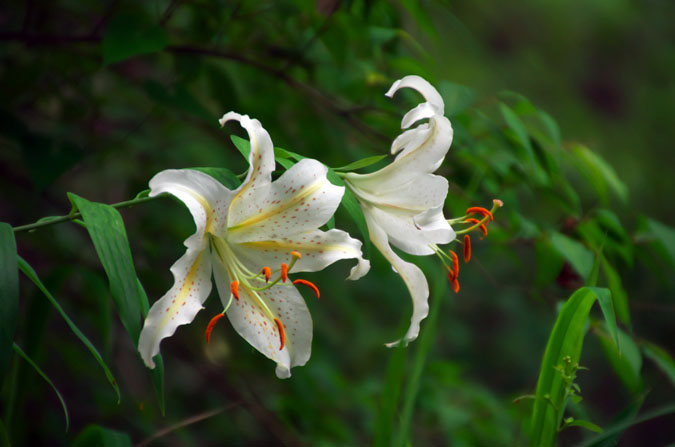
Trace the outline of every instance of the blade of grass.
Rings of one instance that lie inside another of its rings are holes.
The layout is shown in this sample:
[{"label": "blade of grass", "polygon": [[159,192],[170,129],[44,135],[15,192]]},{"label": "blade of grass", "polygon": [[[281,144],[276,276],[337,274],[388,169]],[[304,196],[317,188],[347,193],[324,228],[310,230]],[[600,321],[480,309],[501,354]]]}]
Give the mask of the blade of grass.
[{"label": "blade of grass", "polygon": [[104,371],[105,375],[115,392],[119,403],[121,399],[121,395],[117,381],[108,367],[97,349],[71,319],[66,313],[51,293],[46,288],[35,271],[23,258],[19,257],[19,268],[39,289],[58,312],[75,335],[85,346],[91,353],[97,362]]},{"label": "blade of grass", "polygon": [[62,406],[65,418],[66,426],[65,431],[67,432],[69,428],[69,415],[68,411],[67,406],[63,397],[52,381],[26,353],[14,342],[13,347],[14,351],[21,357],[30,365],[34,368],[34,369],[51,387],[55,392]]}]

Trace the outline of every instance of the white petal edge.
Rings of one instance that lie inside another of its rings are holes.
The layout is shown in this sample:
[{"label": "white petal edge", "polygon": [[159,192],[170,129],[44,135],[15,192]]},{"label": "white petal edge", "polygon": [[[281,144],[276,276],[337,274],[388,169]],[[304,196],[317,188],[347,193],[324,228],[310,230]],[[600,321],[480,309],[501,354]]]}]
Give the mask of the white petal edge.
[{"label": "white petal edge", "polygon": [[423,319],[427,317],[429,310],[428,302],[429,292],[428,284],[424,275],[420,268],[415,265],[405,261],[398,256],[391,248],[388,242],[387,233],[366,216],[370,237],[374,245],[392,265],[396,272],[400,275],[407,287],[412,299],[413,309],[410,325],[403,338],[397,341],[385,344],[388,347],[393,347],[401,344],[406,345],[417,338],[420,330],[420,324]]},{"label": "white petal edge", "polygon": [[422,77],[415,75],[409,75],[394,82],[390,88],[384,95],[391,98],[400,88],[411,88],[417,90],[436,110],[439,115],[444,115],[444,103],[442,97],[434,87]]},{"label": "white petal edge", "polygon": [[159,353],[159,346],[162,340],[173,335],[178,326],[192,322],[198,312],[202,309],[202,305],[209,295],[212,287],[211,278],[211,256],[207,252],[188,249],[186,253],[174,263],[170,270],[174,277],[174,284],[166,294],[152,305],[146,318],[139,338],[138,349],[147,367],[155,368],[153,357]]},{"label": "white petal edge", "polygon": [[199,250],[203,249],[206,243],[205,234],[206,229],[214,220],[222,222],[226,220],[227,205],[233,193],[212,177],[199,171],[188,169],[171,169],[159,172],[150,180],[149,185],[152,191],[148,194],[152,197],[164,193],[169,193],[183,202],[190,212],[194,220],[196,227],[196,232],[184,242],[186,247]]}]

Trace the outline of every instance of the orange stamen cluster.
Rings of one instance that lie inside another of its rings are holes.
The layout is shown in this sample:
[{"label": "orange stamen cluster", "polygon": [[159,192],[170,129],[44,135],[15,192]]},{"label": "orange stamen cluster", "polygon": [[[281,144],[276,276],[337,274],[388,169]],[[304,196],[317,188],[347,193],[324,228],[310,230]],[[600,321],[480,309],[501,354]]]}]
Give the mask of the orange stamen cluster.
[{"label": "orange stamen cluster", "polygon": [[479,214],[485,217],[486,216],[488,217],[490,221],[491,221],[495,220],[491,212],[485,208],[481,207],[471,207],[467,209],[466,213],[467,215],[474,214]]},{"label": "orange stamen cluster", "polygon": [[481,224],[479,220],[475,218],[468,218],[464,220],[469,223],[478,224],[480,225],[479,229],[480,228],[484,235],[485,236],[489,235],[488,234],[488,231],[486,226],[485,224]]},{"label": "orange stamen cluster", "polygon": [[206,342],[209,343],[210,341],[211,333],[217,321],[225,316],[225,313],[221,313],[212,318],[207,326],[205,333],[206,338]]}]

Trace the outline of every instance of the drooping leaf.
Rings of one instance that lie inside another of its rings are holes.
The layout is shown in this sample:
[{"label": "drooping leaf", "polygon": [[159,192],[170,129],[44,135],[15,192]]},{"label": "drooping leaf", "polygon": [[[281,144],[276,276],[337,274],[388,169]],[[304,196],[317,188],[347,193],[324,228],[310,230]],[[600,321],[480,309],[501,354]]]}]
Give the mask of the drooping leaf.
[{"label": "drooping leaf", "polygon": [[535,401],[530,422],[530,445],[540,447],[553,446],[559,424],[565,409],[567,401],[563,377],[556,368],[563,364],[563,359],[569,356],[569,363],[578,365],[585,333],[585,324],[592,305],[597,299],[604,315],[608,330],[615,343],[619,346],[618,330],[616,324],[610,293],[607,289],[584,287],[575,292],[564,305],[559,314],[549,337],[540,369]]},{"label": "drooping leaf", "polygon": [[612,167],[600,156],[583,145],[575,144],[571,149],[571,153],[573,154],[578,165],[583,168],[587,177],[596,190],[606,202],[607,200],[607,191],[610,187],[625,204],[628,199],[628,188],[620,179]]},{"label": "drooping leaf", "polygon": [[30,357],[14,342],[13,347],[14,351],[28,363],[50,386],[56,394],[61,404],[64,413],[65,421],[65,431],[68,431],[69,427],[69,414],[66,403],[63,397],[59,391],[51,380]]},{"label": "drooping leaf", "polygon": [[107,379],[117,395],[118,403],[120,402],[121,398],[119,387],[115,378],[100,354],[96,348],[65,312],[53,296],[44,285],[33,268],[23,259],[19,257],[19,267],[24,274],[33,282],[44,295],[61,316],[74,334],[86,347],[104,371]]},{"label": "drooping leaf", "polygon": [[655,220],[647,218],[646,221],[648,230],[663,248],[669,259],[671,265],[675,265],[675,229],[674,229]]},{"label": "drooping leaf", "polygon": [[518,116],[510,107],[503,103],[499,103],[499,107],[503,117],[507,125],[514,135],[515,139],[524,150],[525,151],[526,161],[529,166],[529,171],[534,178],[535,181],[539,183],[547,183],[547,178],[546,174],[536,161],[535,154],[528,132],[525,126]]},{"label": "drooping leaf", "polygon": [[103,427],[98,425],[93,424],[85,427],[71,443],[71,447],[89,447],[93,446],[102,447],[132,447],[133,445],[129,436],[125,433]]},{"label": "drooping leaf", "polygon": [[581,427],[594,432],[599,433],[603,432],[603,429],[599,426],[591,422],[586,420],[575,419],[565,423],[565,427],[571,427],[576,426]]},{"label": "drooping leaf", "polygon": [[158,52],[165,48],[168,42],[168,37],[165,31],[158,25],[144,19],[143,15],[139,13],[124,12],[113,17],[105,28],[102,44],[103,65],[108,65],[125,60],[138,55]]},{"label": "drooping leaf", "polygon": [[642,347],[644,355],[651,360],[663,371],[675,387],[675,359],[666,351],[660,347],[652,343],[646,342]]},{"label": "drooping leaf", "polygon": [[17,257],[16,243],[13,228],[8,224],[0,221],[0,378],[2,377],[9,363],[11,357],[13,342],[18,320],[18,297],[19,291]]},{"label": "drooping leaf", "polygon": [[106,204],[92,202],[69,192],[68,197],[81,213],[91,239],[99,258],[108,277],[112,297],[126,331],[132,338],[134,345],[138,343],[140,332],[140,323],[142,298],[139,292],[136,273],[134,267],[130,248],[122,218],[117,210]]},{"label": "drooping leaf", "polygon": [[616,345],[604,331],[597,329],[596,332],[599,337],[602,347],[614,371],[626,387],[632,394],[636,395],[642,391],[644,386],[641,375],[642,359],[639,349],[631,337],[623,331],[619,330],[619,336],[621,348],[621,352],[619,352]]},{"label": "drooping leaf", "polygon": [[557,232],[552,232],[550,236],[551,243],[556,250],[570,263],[577,273],[581,275],[584,280],[588,279],[592,271],[594,263],[594,257],[592,252],[579,242],[569,237]]},{"label": "drooping leaf", "polygon": [[624,290],[620,276],[614,269],[604,256],[601,256],[601,260],[604,274],[607,281],[607,286],[611,292],[614,305],[619,321],[629,327],[631,326],[631,321],[627,294]]}]

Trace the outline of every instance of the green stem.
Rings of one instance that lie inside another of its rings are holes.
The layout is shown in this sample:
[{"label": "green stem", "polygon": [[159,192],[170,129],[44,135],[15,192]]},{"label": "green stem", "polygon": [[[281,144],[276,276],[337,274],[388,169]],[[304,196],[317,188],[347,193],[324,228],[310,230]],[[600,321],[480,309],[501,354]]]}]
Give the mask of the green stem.
[{"label": "green stem", "polygon": [[[78,212],[56,217],[49,220],[40,222],[40,221],[25,225],[12,228],[15,233],[34,230],[38,228],[44,227],[65,222],[72,221],[81,217],[81,213]],[[161,194],[153,197],[142,197],[109,205],[116,209],[129,207],[143,203],[150,202],[168,196],[165,194]]]}]

